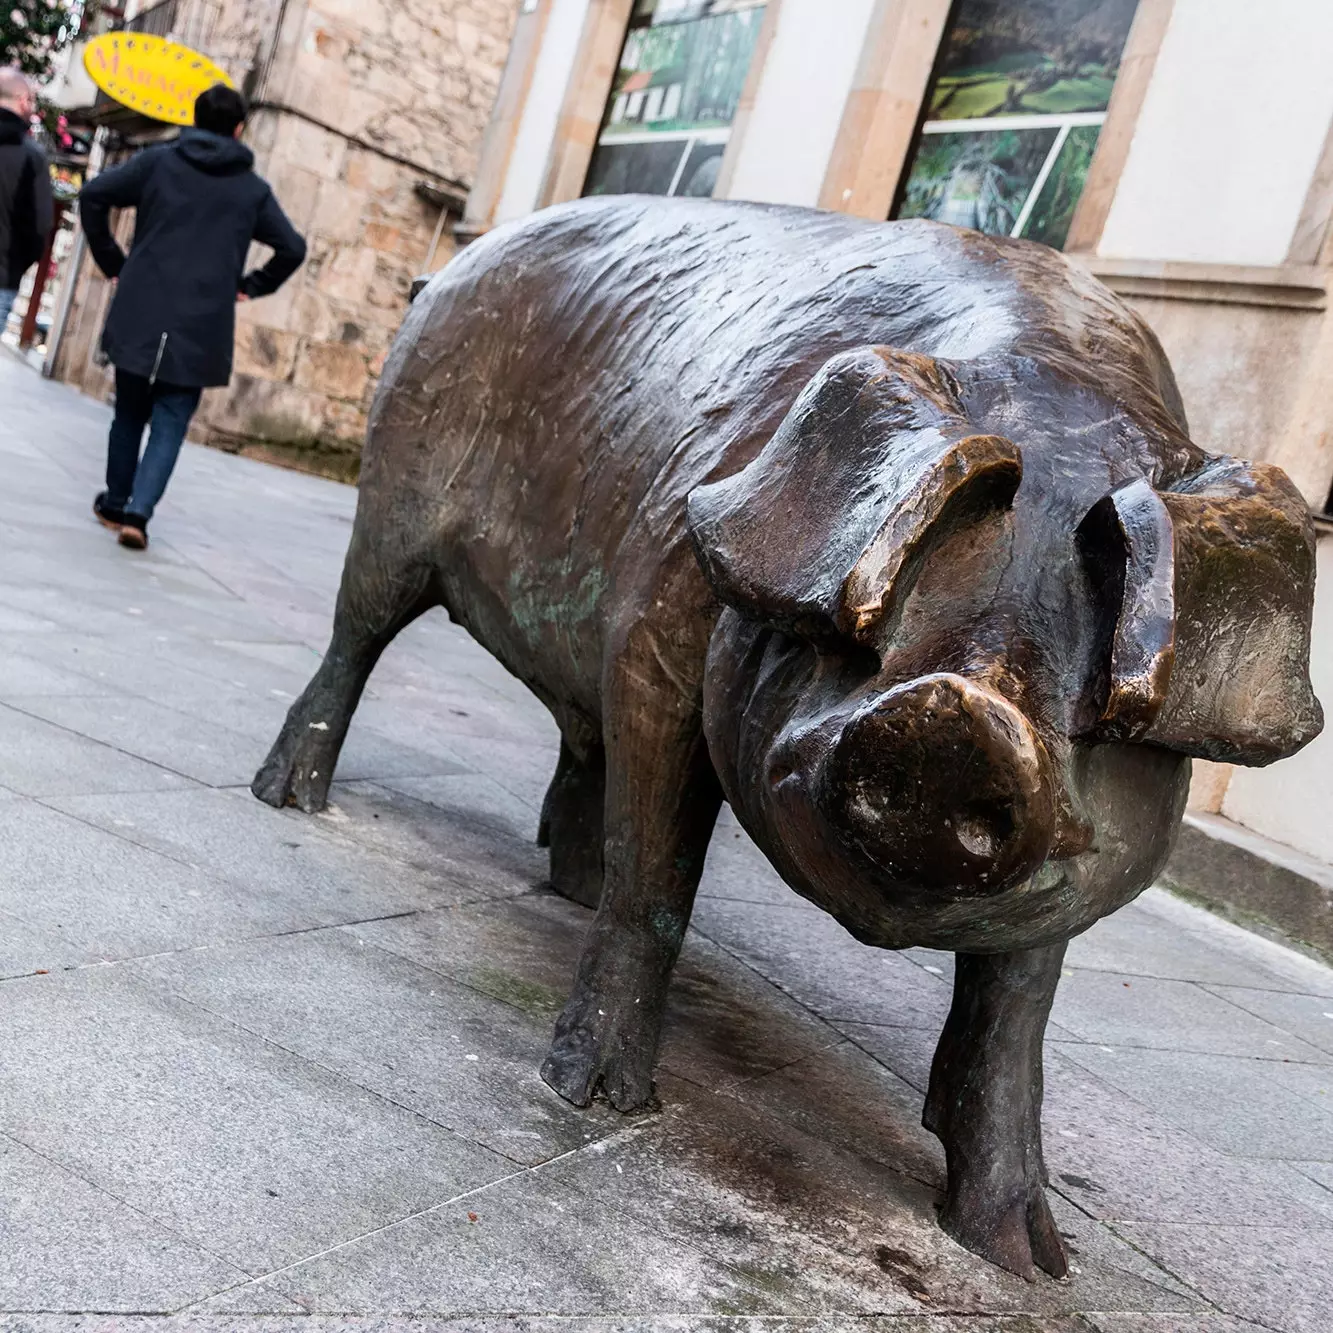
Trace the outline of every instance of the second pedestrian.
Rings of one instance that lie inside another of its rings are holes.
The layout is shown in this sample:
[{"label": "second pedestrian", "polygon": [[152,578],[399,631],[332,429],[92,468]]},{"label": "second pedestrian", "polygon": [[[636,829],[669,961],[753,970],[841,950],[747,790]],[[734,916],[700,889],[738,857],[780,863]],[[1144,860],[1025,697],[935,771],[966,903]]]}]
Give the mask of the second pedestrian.
[{"label": "second pedestrian", "polygon": [[47,158],[28,133],[36,103],[30,82],[19,69],[8,67],[0,69],[0,334],[4,330],[25,272],[42,257],[53,220],[53,200]]}]

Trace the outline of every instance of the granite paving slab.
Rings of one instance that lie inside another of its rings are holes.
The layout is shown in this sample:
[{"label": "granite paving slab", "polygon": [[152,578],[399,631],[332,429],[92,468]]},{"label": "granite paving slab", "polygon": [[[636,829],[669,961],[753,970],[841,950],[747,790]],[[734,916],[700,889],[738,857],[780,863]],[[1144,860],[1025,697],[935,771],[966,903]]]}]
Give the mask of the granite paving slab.
[{"label": "granite paving slab", "polygon": [[1051,1185],[1091,1216],[1104,1221],[1208,1223],[1226,1224],[1243,1217],[1250,1225],[1301,1225],[1309,1229],[1327,1225],[1321,1187],[1282,1162],[1235,1157],[1205,1144],[1149,1104],[1115,1094],[1110,1086],[1070,1058],[1068,1045],[1050,1043],[1045,1053],[1044,1144]]},{"label": "granite paving slab", "polygon": [[[1191,982],[1111,972],[1076,969],[1066,972],[1057,991],[1051,1018],[1065,1031],[1086,1041],[1112,1045],[1150,1045],[1165,1049],[1250,1056],[1257,1059],[1328,1062],[1328,1052],[1292,1036],[1290,1032],[1256,1016],[1253,1010],[1232,1002],[1226,992],[1207,990]],[[1333,1035],[1333,1020],[1326,1023]]]},{"label": "granite paving slab", "polygon": [[939,1034],[936,1028],[865,1024],[836,1021],[835,1026],[886,1068],[893,1072],[924,1096],[927,1090],[931,1066]]},{"label": "granite paving slab", "polygon": [[[556,1018],[569,993],[591,913],[550,893],[542,893],[473,908],[372,922],[353,929],[357,938],[408,958],[475,989],[540,1016],[547,1045]],[[737,1085],[839,1042],[838,1033],[817,1016],[766,986],[759,977],[704,939],[692,937],[686,941],[670,988],[659,1066],[707,1088]]]},{"label": "granite paving slab", "polygon": [[393,1222],[512,1173],[515,1164],[320,1066],[137,980],[124,969],[107,967],[4,982],[6,1037],[0,1048],[0,1131],[132,1207],[161,1226],[250,1273],[263,1272]]},{"label": "granite paving slab", "polygon": [[[421,875],[387,873],[362,891],[352,878],[327,891],[300,878],[225,879],[232,852],[216,863],[223,876],[214,875],[161,838],[153,849],[73,816],[30,801],[4,801],[0,811],[0,910],[80,951],[102,958],[125,958],[387,914],[448,899],[423,883]],[[132,801],[117,807],[144,823],[151,805]]]},{"label": "granite paving slab", "polygon": [[[649,1315],[572,1316],[558,1315],[447,1316],[315,1315],[261,1317],[246,1321],[243,1327],[262,1333],[849,1333],[846,1319],[814,1316],[698,1316],[656,1313]],[[238,1326],[231,1314],[212,1314],[213,1302],[203,1302],[192,1312],[170,1317],[29,1315],[5,1325],[6,1333],[170,1333],[229,1333]],[[1088,1333],[1092,1326],[1081,1318],[983,1317],[944,1315],[924,1316],[870,1316],[856,1319],[856,1333]],[[1258,1326],[1229,1321],[1215,1326],[1192,1322],[1181,1323],[1181,1333],[1233,1333]],[[1134,1325],[1134,1331],[1166,1329],[1166,1325]]]},{"label": "granite paving slab", "polygon": [[1328,1106],[1320,1106],[1313,1082],[1305,1094],[1284,1085],[1290,1066],[1242,1057],[1058,1042],[1059,1051],[1119,1091],[1155,1108],[1178,1128],[1218,1150],[1241,1158],[1330,1160],[1333,1156],[1333,1098]]},{"label": "granite paving slab", "polygon": [[224,893],[242,902],[248,894],[262,894],[276,929],[312,928],[473,901],[481,896],[469,882],[455,881],[346,836],[336,821],[310,819],[290,811],[276,811],[252,798],[247,790],[196,789],[157,796],[125,795],[50,798],[49,805],[121,839],[194,868],[206,867],[209,874],[227,886]]},{"label": "granite paving slab", "polygon": [[1333,997],[1270,991],[1234,986],[1207,986],[1208,990],[1231,1004],[1283,1028],[1299,1037],[1303,1042],[1328,1054],[1333,1054]]},{"label": "granite paving slab", "polygon": [[[73,945],[56,931],[37,929],[11,913],[0,911],[0,979],[37,973],[57,971],[98,961],[98,956]],[[0,865],[5,861],[0,854]]]},{"label": "granite paving slab", "polygon": [[579,1188],[547,1169],[526,1172],[280,1271],[265,1282],[311,1310],[355,1313],[395,1307],[419,1313],[497,1314],[512,1311],[575,1315],[614,1309],[677,1313],[797,1313],[809,1308],[801,1297],[768,1289],[734,1266],[701,1234],[686,1239],[665,1235],[656,1224],[614,1210],[601,1193]]},{"label": "granite paving slab", "polygon": [[792,906],[761,905],[708,898],[697,901],[694,917],[694,929],[743,960],[778,987],[831,1020],[940,1028],[950,1003],[950,989],[941,979],[900,955],[860,944],[829,916],[794,896]]},{"label": "granite paving slab", "polygon": [[550,1019],[545,1007],[528,1005],[520,991],[501,1001],[368,943],[361,931],[321,930],[149,960],[137,970],[193,1004],[383,1096],[516,1163],[531,1166],[573,1150],[620,1126],[620,1118],[605,1105],[579,1112],[542,1084],[537,1072],[550,1041]]},{"label": "granite paving slab", "polygon": [[1327,1333],[1333,1302],[1333,1271],[1329,1265],[1330,1235],[1273,1227],[1140,1224],[1116,1229],[1142,1251],[1169,1266],[1204,1297],[1227,1312],[1250,1320],[1277,1333]]},{"label": "granite paving slab", "polygon": [[13,791],[36,797],[84,793],[177,790],[194,784],[182,773],[157,765],[110,744],[104,743],[0,702],[0,783]]},{"label": "granite paving slab", "polygon": [[1100,921],[1070,943],[1065,962],[1072,967],[1217,984],[1333,996],[1333,969],[1203,911],[1159,888],[1151,888],[1132,903]]},{"label": "granite paving slab", "polygon": [[[244,1279],[243,1271],[150,1219],[141,1212],[0,1133],[0,1255],[0,1311],[82,1311],[90,1308],[134,1313],[154,1310],[167,1313]],[[0,1328],[11,1329],[17,1326],[0,1313]]]},{"label": "granite paving slab", "polygon": [[[537,847],[533,835],[497,829],[497,820],[481,820],[464,808],[445,808],[371,782],[338,782],[331,791],[329,809],[315,821],[334,832],[440,878],[468,886],[478,896],[501,896],[528,891],[547,881],[548,853]],[[442,758],[438,764],[442,769],[449,761]]]}]

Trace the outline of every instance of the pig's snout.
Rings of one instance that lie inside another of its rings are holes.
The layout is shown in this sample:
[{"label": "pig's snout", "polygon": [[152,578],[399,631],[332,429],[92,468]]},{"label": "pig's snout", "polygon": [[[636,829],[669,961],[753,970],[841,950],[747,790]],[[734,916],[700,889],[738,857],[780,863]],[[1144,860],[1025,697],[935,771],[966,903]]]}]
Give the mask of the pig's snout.
[{"label": "pig's snout", "polygon": [[1048,759],[1032,727],[1013,705],[984,687],[954,674],[936,674],[897,686],[860,708],[842,730],[823,774],[825,810],[834,824],[874,861],[901,881],[966,895],[998,893],[1026,879],[1046,859],[1053,839],[1055,813]]}]

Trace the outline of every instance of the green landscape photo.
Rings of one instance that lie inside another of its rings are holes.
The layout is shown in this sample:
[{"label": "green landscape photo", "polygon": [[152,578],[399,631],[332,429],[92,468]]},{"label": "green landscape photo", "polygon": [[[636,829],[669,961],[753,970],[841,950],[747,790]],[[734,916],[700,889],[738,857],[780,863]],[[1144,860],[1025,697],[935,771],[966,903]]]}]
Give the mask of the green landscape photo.
[{"label": "green landscape photo", "polygon": [[962,0],[946,43],[939,72],[933,88],[928,115],[931,120],[972,119],[999,115],[1062,114],[1105,111],[1138,0]]}]

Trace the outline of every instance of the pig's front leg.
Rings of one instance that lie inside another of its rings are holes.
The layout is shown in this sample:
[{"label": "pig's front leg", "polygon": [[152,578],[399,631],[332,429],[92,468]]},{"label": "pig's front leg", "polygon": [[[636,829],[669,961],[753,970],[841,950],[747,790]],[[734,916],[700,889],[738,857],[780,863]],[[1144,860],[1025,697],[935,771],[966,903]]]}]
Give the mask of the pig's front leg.
[{"label": "pig's front leg", "polygon": [[653,1073],[669,980],[685,935],[721,797],[701,731],[697,705],[640,660],[639,669],[618,670],[617,686],[607,703],[604,891],[578,966],[573,992],[557,1023],[552,1047],[540,1073],[549,1085],[573,1104],[585,1107],[600,1093],[620,1111],[633,1111],[653,1104]]},{"label": "pig's front leg", "polygon": [[1058,1278],[1068,1273],[1065,1250],[1045,1196],[1046,1174],[1042,1153],[1041,1110],[1043,1093],[1042,1042],[1066,947],[1064,943],[1044,948],[995,955],[957,954],[952,1006],[934,1058],[924,1116],[924,1125],[940,1138],[947,1154],[948,1190],[940,1218],[943,1229],[965,1247],[1007,1270],[1033,1280],[1037,1267]]}]

